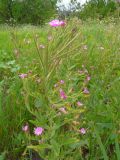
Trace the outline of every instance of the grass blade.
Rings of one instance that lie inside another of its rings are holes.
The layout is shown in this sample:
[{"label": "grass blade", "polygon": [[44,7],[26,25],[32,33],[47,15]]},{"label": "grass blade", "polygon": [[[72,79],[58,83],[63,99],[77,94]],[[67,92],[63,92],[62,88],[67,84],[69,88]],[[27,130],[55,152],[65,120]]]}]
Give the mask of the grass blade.
[{"label": "grass blade", "polygon": [[109,160],[106,152],[104,146],[102,142],[99,134],[96,128],[95,130],[94,128],[96,136],[98,144],[99,144],[100,148],[104,158],[104,160]]},{"label": "grass blade", "polygon": [[118,139],[117,135],[116,134],[115,143],[115,147],[117,159],[120,160],[120,149]]}]

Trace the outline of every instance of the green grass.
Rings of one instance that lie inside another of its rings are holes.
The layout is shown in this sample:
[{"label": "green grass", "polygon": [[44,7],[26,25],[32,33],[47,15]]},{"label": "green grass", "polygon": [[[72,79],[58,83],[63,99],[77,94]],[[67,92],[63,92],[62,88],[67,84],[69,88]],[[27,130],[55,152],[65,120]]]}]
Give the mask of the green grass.
[{"label": "green grass", "polygon": [[[36,155],[41,157],[45,160],[108,160],[119,160],[120,156],[120,100],[119,96],[120,92],[120,23],[116,25],[112,23],[107,24],[91,22],[83,24],[74,20],[69,22],[68,23],[66,29],[51,29],[50,27],[46,26],[42,28],[30,26],[25,26],[13,28],[2,26],[0,28],[0,146],[1,160],[5,155],[7,160],[15,160],[18,158],[22,160],[31,160]],[[44,127],[44,132],[39,138],[33,134],[33,128],[39,126]],[[66,100],[60,99],[59,92],[59,88],[62,88],[67,96]],[[25,133],[22,130],[22,126],[26,124],[29,124],[29,132]],[[26,73],[29,75],[24,79],[20,79],[18,75],[22,73]],[[90,92],[88,95],[83,94],[83,90],[86,86]],[[80,128],[86,128],[86,134],[82,135],[79,131]],[[61,116],[59,116],[61,107],[65,108],[67,115],[61,112]],[[84,105],[80,107],[76,105],[77,101],[81,101]],[[90,76],[92,80],[85,82],[86,76]],[[52,40],[48,42],[47,37],[52,34]],[[59,80],[65,80],[64,85],[60,84]],[[42,44],[46,47],[43,49],[38,47]],[[82,70],[82,75],[77,71]],[[53,86],[57,84],[57,89]]]}]

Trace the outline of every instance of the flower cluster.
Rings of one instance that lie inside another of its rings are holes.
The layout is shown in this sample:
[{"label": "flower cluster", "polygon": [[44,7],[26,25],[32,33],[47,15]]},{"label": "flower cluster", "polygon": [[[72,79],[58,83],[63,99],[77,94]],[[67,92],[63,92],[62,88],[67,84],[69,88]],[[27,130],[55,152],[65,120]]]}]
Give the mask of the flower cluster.
[{"label": "flower cluster", "polygon": [[[35,128],[34,129],[34,134],[37,136],[43,135],[42,134],[44,130],[42,127],[37,127]],[[28,124],[27,124],[23,126],[22,129],[23,132],[28,133],[29,132],[29,128]]]},{"label": "flower cluster", "polygon": [[54,20],[53,19],[50,23],[49,21],[49,25],[53,27],[64,26],[65,26],[65,22],[64,21],[56,20],[58,19]]},{"label": "flower cluster", "polygon": [[61,99],[66,99],[67,97],[65,93],[61,88],[60,91],[60,95]]}]

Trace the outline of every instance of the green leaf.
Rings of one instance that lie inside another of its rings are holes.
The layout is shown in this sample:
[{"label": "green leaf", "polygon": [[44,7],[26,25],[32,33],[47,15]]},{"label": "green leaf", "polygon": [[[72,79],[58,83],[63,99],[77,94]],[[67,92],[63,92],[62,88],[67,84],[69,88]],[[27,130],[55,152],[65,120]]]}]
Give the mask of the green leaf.
[{"label": "green leaf", "polygon": [[53,152],[54,150],[55,157],[58,157],[60,153],[60,144],[54,140],[52,138],[51,143]]},{"label": "green leaf", "polygon": [[12,73],[19,71],[20,70],[20,66],[17,66],[17,65],[13,68],[11,68],[11,72],[14,72]]},{"label": "green leaf", "polygon": [[2,155],[0,155],[0,160],[4,160],[4,156]]},{"label": "green leaf", "polygon": [[41,150],[48,148],[46,149],[50,148],[49,149],[52,147],[48,144],[39,144],[41,145],[32,146],[34,145],[28,146],[27,145],[27,149],[32,149],[38,152]]},{"label": "green leaf", "polygon": [[39,99],[37,98],[34,103],[36,108],[42,107],[43,105],[43,101],[40,97]]},{"label": "green leaf", "polygon": [[15,60],[11,60],[13,61],[9,61],[8,60],[7,65],[11,65],[15,64]]},{"label": "green leaf", "polygon": [[76,143],[71,145],[70,147],[73,149],[81,147],[87,145],[88,147],[88,140],[80,140],[80,141]]},{"label": "green leaf", "polygon": [[5,152],[0,155],[0,160],[5,160],[5,155],[6,153]]},{"label": "green leaf", "polygon": [[69,137],[69,138],[65,136],[65,137],[60,139],[61,141],[60,142],[61,146],[69,145],[74,144],[80,141],[76,138],[73,138]]},{"label": "green leaf", "polygon": [[5,63],[0,63],[0,68],[5,68],[3,69],[8,68],[7,65],[3,64]]}]

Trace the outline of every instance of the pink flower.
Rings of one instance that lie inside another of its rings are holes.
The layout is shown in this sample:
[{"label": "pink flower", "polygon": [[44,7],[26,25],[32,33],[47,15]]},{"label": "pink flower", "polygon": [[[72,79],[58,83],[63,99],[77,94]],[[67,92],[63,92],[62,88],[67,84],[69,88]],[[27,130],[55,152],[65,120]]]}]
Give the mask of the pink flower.
[{"label": "pink flower", "polygon": [[85,128],[81,128],[80,131],[81,134],[86,134],[86,129]]},{"label": "pink flower", "polygon": [[58,109],[62,112],[62,113],[67,114],[67,112],[65,108],[63,107]]},{"label": "pink flower", "polygon": [[34,134],[38,136],[41,135],[44,130],[42,127],[37,127],[35,128],[34,129]]},{"label": "pink flower", "polygon": [[83,106],[83,105],[79,100],[77,103],[78,106]]},{"label": "pink flower", "polygon": [[90,79],[92,78],[88,75],[86,79],[88,81],[92,80]]},{"label": "pink flower", "polygon": [[63,84],[64,84],[64,80],[60,80],[60,83]]},{"label": "pink flower", "polygon": [[64,21],[56,20],[51,20],[53,21],[49,22],[49,25],[53,27],[64,26],[65,24],[65,22]]},{"label": "pink flower", "polygon": [[53,27],[56,27],[60,25],[59,22],[59,20],[52,20],[50,23],[49,21],[49,25]]},{"label": "pink flower", "polygon": [[29,127],[30,126],[26,125],[22,127],[22,129],[24,132],[28,132],[29,131]]},{"label": "pink flower", "polygon": [[66,23],[64,21],[60,21],[60,26],[65,26]]},{"label": "pink flower", "polygon": [[61,88],[60,91],[60,95],[61,99],[66,99],[67,97],[65,93]]},{"label": "pink flower", "polygon": [[83,93],[85,94],[89,94],[89,90],[86,88],[84,88]]},{"label": "pink flower", "polygon": [[22,74],[24,73],[20,74],[19,73],[19,77],[22,79],[26,78],[27,76],[27,74]]}]

